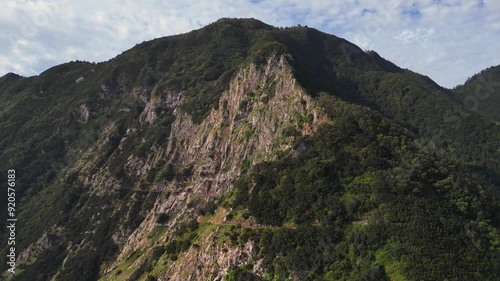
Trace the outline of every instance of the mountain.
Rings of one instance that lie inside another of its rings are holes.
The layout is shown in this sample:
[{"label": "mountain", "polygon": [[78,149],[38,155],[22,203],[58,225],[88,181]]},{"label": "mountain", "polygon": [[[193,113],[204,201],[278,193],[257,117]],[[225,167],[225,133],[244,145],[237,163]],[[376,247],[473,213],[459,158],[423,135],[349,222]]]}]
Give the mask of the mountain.
[{"label": "mountain", "polygon": [[465,84],[457,87],[452,91],[460,101],[470,110],[478,113],[487,119],[496,122],[500,122],[500,113],[498,109],[500,105],[500,66],[495,66],[484,70],[468,79]]},{"label": "mountain", "polygon": [[[343,39],[306,27],[276,28],[253,19],[222,19],[199,30],[142,43],[108,61],[96,64],[78,61],[56,66],[32,78],[9,74],[0,79],[0,166],[7,183],[7,170],[16,170],[16,275],[9,274],[7,262],[1,263],[2,278],[11,280],[496,280],[500,273],[500,210],[499,206],[500,160],[500,127],[485,116],[466,108],[455,91],[442,88],[429,78],[396,66],[373,51],[365,52]],[[11,234],[3,232],[1,257],[10,253],[6,238]]]}]

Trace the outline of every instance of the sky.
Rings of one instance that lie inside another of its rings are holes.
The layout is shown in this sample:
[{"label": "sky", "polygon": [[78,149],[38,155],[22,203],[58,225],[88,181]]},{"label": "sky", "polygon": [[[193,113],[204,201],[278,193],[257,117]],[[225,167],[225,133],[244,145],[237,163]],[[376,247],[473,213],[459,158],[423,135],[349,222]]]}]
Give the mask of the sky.
[{"label": "sky", "polygon": [[0,0],[0,76],[12,72],[25,76],[36,75],[55,65],[74,60],[97,62],[109,60],[138,43],[160,37],[187,32],[207,25],[222,17],[241,18],[254,18],[275,26],[288,26],[305,25],[346,39],[366,50],[375,50],[383,57],[399,65],[430,77],[440,85],[450,88],[464,83],[467,78],[488,67],[500,64],[500,0],[421,0],[417,1],[393,0],[296,0],[179,0],[22,0]]}]

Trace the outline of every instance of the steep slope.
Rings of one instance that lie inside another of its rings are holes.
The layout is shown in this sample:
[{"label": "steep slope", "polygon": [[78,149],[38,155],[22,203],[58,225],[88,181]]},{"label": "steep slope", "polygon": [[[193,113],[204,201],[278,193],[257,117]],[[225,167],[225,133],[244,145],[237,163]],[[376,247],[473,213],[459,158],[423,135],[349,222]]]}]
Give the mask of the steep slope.
[{"label": "steep slope", "polygon": [[[493,280],[498,276],[498,203],[495,199],[495,189],[459,163],[415,145],[413,135],[381,116],[363,108],[347,104],[329,96],[324,96],[319,100],[332,120],[311,136],[298,141],[298,147],[308,147],[305,152],[282,157],[276,161],[259,164],[235,184],[236,194],[233,204],[236,211],[247,209],[258,223],[280,227],[252,232],[260,247],[259,257],[270,276],[290,277],[295,280],[466,280],[474,279]],[[478,224],[485,225],[489,229],[479,230]],[[475,229],[472,236],[468,229]],[[286,225],[298,225],[290,229]]]},{"label": "steep slope", "polygon": [[498,192],[500,128],[464,108],[448,91],[426,78],[388,62],[374,52],[366,53],[343,39],[304,27],[279,29],[254,20],[222,19],[200,30],[142,43],[109,61],[98,64],[74,62],[54,67],[35,77],[23,78],[11,73],[0,79],[0,131],[1,171],[15,168],[18,180],[18,270],[14,277],[4,272],[3,277],[15,280],[277,280],[288,278],[295,280],[494,280],[499,273],[500,222]]},{"label": "steep slope", "polygon": [[500,104],[500,66],[495,66],[484,70],[468,79],[464,84],[453,89],[453,92],[456,96],[467,108],[480,114],[487,119],[496,122],[500,122],[500,114],[498,107]]}]

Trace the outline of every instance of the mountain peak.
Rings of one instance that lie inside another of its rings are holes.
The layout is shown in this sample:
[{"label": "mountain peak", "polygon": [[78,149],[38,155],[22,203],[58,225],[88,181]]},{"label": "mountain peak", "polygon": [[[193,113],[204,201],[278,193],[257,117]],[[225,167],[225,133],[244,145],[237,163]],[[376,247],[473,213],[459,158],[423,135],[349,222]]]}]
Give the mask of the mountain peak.
[{"label": "mountain peak", "polygon": [[[22,270],[9,281],[43,280],[186,280],[255,280],[272,279],[321,280],[407,280],[496,280],[498,275],[500,205],[491,183],[500,183],[500,126],[493,126],[449,97],[447,92],[426,77],[402,69],[372,51],[366,52],[344,39],[308,27],[276,28],[257,20],[224,18],[196,31],[145,42],[104,63],[71,62],[55,66],[34,77],[23,79],[11,72],[0,79],[0,160],[0,172],[15,169],[17,201],[21,202],[16,250],[20,254],[16,264]],[[8,257],[11,251],[4,234],[0,234],[0,256]],[[0,229],[7,220],[6,208],[0,214]],[[7,206],[7,196],[0,196],[0,206]],[[478,96],[474,86],[466,96]],[[8,263],[1,263],[0,273],[7,270]]]},{"label": "mountain peak", "polygon": [[257,28],[272,28],[272,26],[254,18],[221,18],[216,21],[212,24],[228,24],[236,26],[252,27]]},{"label": "mountain peak", "polygon": [[14,79],[18,79],[23,77],[17,74],[12,72],[10,72],[4,75],[5,76],[0,77],[1,80],[5,79],[7,80]]}]

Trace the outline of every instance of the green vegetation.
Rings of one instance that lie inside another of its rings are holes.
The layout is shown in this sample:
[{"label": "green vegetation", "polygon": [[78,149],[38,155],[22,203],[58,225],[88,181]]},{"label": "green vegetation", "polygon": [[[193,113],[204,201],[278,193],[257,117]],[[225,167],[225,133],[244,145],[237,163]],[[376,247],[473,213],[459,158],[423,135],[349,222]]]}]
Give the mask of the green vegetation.
[{"label": "green vegetation", "polygon": [[[234,208],[247,208],[258,223],[277,226],[282,228],[267,229],[254,238],[259,244],[269,278],[284,278],[297,275],[300,280],[388,280],[399,278],[403,280],[493,280],[499,273],[500,236],[497,229],[500,225],[498,202],[494,201],[497,191],[479,175],[453,160],[413,145],[414,136],[389,120],[361,107],[348,104],[325,94],[320,100],[333,118],[332,122],[321,127],[311,137],[301,138],[295,146],[309,146],[308,150],[296,157],[285,156],[275,161],[258,164],[235,184],[236,194]],[[296,229],[284,227],[288,223],[299,225]]]},{"label": "green vegetation", "polygon": [[470,110],[480,114],[487,119],[496,122],[500,122],[500,113],[498,109],[500,102],[500,66],[495,66],[484,70],[477,74],[471,77],[463,85],[453,88],[452,93]]},{"label": "green vegetation", "polygon": [[235,267],[237,268],[231,268],[227,275],[224,276],[224,281],[258,281],[263,280],[262,278],[249,271],[249,268],[245,267]]},{"label": "green vegetation", "polygon": [[49,280],[57,271],[65,257],[66,252],[65,247],[61,245],[57,245],[48,249],[41,254],[38,258],[36,262],[28,266],[19,273],[16,277],[17,280]]},{"label": "green vegetation", "polygon": [[170,218],[168,214],[164,213],[162,213],[157,217],[156,222],[159,224],[163,224],[167,222],[168,222],[169,218]]},{"label": "green vegetation", "polygon": [[[190,190],[151,190],[150,186],[163,187],[167,184],[180,187],[194,176],[196,162],[178,163],[178,151],[152,163],[158,147],[183,145],[170,138],[176,110],[187,112],[195,123],[200,123],[219,102],[220,97],[240,68],[254,62],[259,67],[283,54],[299,83],[325,111],[332,120],[321,125],[313,135],[301,136],[299,126],[314,121],[313,113],[293,115],[298,125],[285,125],[276,140],[294,142],[294,147],[273,155],[252,156],[240,164],[241,173],[228,200],[208,200],[200,195],[189,194],[186,214],[212,216],[220,205],[234,208],[226,216],[227,221],[254,220],[260,225],[211,225],[188,219],[167,235],[172,214],[160,213],[148,241],[153,246],[131,254],[110,276],[122,280],[155,280],[166,264],[182,259],[184,252],[197,245],[200,234],[213,227],[221,230],[217,243],[232,247],[241,247],[248,241],[256,242],[252,260],[263,259],[264,277],[252,274],[253,264],[230,269],[224,280],[489,280],[496,280],[500,274],[500,211],[498,197],[500,182],[500,127],[491,121],[499,122],[497,86],[498,67],[485,70],[454,90],[443,89],[428,78],[395,66],[372,51],[366,53],[347,41],[306,27],[275,28],[254,20],[222,19],[200,30],[144,42],[105,63],[71,62],[51,68],[37,76],[26,78],[9,73],[0,79],[0,171],[16,168],[18,209],[18,250],[24,249],[44,235],[50,236],[48,248],[22,267],[13,280],[95,280],[100,277],[100,266],[113,263],[122,245],[117,244],[137,229],[159,197]],[[239,110],[250,112],[254,102],[268,103],[279,84],[272,78],[239,104]],[[258,136],[248,119],[237,131],[245,141]],[[153,100],[159,100],[152,123],[145,120],[145,107]],[[153,166],[147,174],[131,172],[130,159],[142,167]],[[170,103],[172,93],[182,93],[182,105]],[[478,107],[467,110],[470,95],[480,100]],[[254,159],[276,159],[252,166]],[[6,215],[3,209],[0,218],[3,229]],[[222,129],[230,124],[221,121]],[[3,246],[0,256],[7,255]],[[103,186],[90,186],[89,181]],[[227,109],[227,99],[221,106]],[[232,168],[224,165],[222,171]]]},{"label": "green vegetation", "polygon": [[122,55],[126,57],[137,56],[138,53],[145,54],[148,67],[153,70],[160,86],[165,89],[185,91],[187,99],[183,106],[184,110],[190,114],[195,122],[201,122],[217,103],[222,92],[228,88],[229,82],[235,73],[241,66],[250,62],[261,62],[284,48],[279,43],[270,41],[272,37],[274,28],[255,20],[242,21],[227,19],[222,19],[203,28],[189,33],[151,41],[140,44]]},{"label": "green vegetation", "polygon": [[152,250],[141,263],[137,269],[127,278],[127,281],[141,280],[140,279],[143,275],[147,276],[145,277],[147,281],[156,280],[156,279],[157,278],[152,275],[148,274],[154,267],[160,258],[165,252],[165,251],[164,247],[156,247],[152,249]]}]

